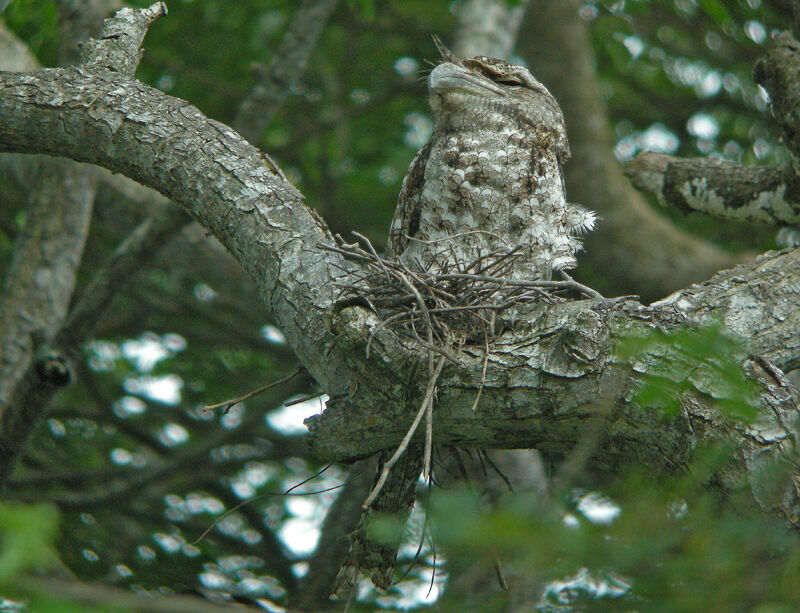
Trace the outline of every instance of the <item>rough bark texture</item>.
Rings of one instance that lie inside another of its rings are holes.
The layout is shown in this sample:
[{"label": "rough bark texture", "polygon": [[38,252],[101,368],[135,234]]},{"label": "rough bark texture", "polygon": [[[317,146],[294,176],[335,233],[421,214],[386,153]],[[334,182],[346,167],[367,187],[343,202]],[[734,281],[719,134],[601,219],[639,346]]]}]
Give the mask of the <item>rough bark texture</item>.
[{"label": "rough bark texture", "polygon": [[[445,366],[440,382],[434,429],[436,442],[462,446],[493,447],[534,447],[562,456],[580,439],[591,418],[600,415],[612,426],[598,459],[610,469],[636,458],[663,470],[681,463],[691,450],[690,432],[657,426],[657,407],[639,407],[629,400],[639,385],[636,372],[644,374],[653,369],[670,371],[676,383],[688,376],[687,367],[680,367],[680,355],[668,352],[645,363],[627,361],[616,355],[616,344],[631,335],[650,330],[668,331],[705,323],[713,316],[722,319],[733,333],[749,339],[752,351],[781,367],[792,366],[786,361],[798,344],[789,331],[798,323],[793,304],[800,278],[793,270],[799,256],[792,253],[766,254],[754,264],[724,272],[702,285],[689,288],[650,308],[631,301],[584,300],[548,307],[545,315],[525,328],[502,336],[492,348],[480,404],[473,414],[471,406],[480,384],[481,347],[467,348],[459,354],[459,364]],[[392,445],[405,431],[411,418],[385,409],[379,412],[344,402],[309,420],[317,452],[325,458],[354,458]],[[713,380],[692,382],[698,394],[724,398],[725,390],[715,389]],[[391,357],[378,347],[382,360]]]},{"label": "rough bark texture", "polygon": [[[632,301],[583,300],[547,306],[538,320],[522,322],[501,336],[491,349],[486,376],[482,378],[483,346],[462,346],[441,374],[433,431],[436,442],[462,446],[499,447],[536,447],[563,456],[600,423],[603,435],[595,451],[596,464],[610,468],[642,461],[657,471],[678,470],[689,464],[694,448],[703,441],[727,439],[738,445],[734,460],[721,471],[717,485],[722,491],[748,483],[756,502],[795,523],[800,515],[794,474],[769,491],[762,489],[762,470],[791,451],[798,413],[779,369],[795,366],[800,337],[796,305],[800,278],[797,252],[773,253],[686,289],[649,308]],[[294,349],[332,399],[323,415],[308,421],[319,456],[346,461],[395,447],[405,433],[426,382],[427,353],[408,345],[360,306],[336,310],[337,283],[344,282],[355,265],[320,247],[331,240],[325,224],[304,206],[301,196],[270,160],[225,126],[204,117],[197,109],[97,64],[91,68],[46,70],[27,74],[0,73],[0,150],[68,156],[124,173],[171,198],[220,239],[255,280],[270,311]],[[717,356],[696,360],[665,340],[636,355],[624,355],[618,341],[655,330],[665,332],[707,324],[713,317],[730,333],[748,339],[735,357],[755,384],[759,420],[747,425],[721,415],[716,406],[730,399],[731,390],[717,377]],[[635,391],[652,376],[683,386],[680,417],[667,422],[658,408],[636,400]],[[372,358],[366,358],[366,343],[372,333]],[[482,386],[482,400],[473,412],[473,400]]]},{"label": "rough bark texture", "polygon": [[642,153],[627,163],[626,174],[637,189],[653,194],[662,205],[675,207],[684,212],[697,211],[720,217],[734,220],[796,225],[800,220],[800,183],[789,164],[782,167],[760,167],[736,165],[722,160],[710,158],[684,159],[658,153]]}]

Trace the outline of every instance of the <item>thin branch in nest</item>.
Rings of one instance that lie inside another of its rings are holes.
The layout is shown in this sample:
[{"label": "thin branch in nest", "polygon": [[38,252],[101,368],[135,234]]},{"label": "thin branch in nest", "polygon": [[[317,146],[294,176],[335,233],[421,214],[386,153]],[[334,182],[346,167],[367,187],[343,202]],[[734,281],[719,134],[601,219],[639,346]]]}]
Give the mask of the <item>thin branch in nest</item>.
[{"label": "thin branch in nest", "polygon": [[484,338],[484,352],[480,384],[471,410],[475,412],[477,408],[485,383],[488,364],[488,359],[490,350],[489,347],[489,338],[485,326],[482,325],[482,329]]},{"label": "thin branch in nest", "polygon": [[502,269],[507,268],[513,260],[518,258],[518,253],[523,245],[519,245],[512,250],[505,252],[496,251],[483,256],[479,256],[466,270],[467,272],[475,266],[486,261],[485,265],[475,270],[473,274],[482,274],[492,269],[497,273]]},{"label": "thin branch in nest", "polygon": [[580,291],[586,295],[591,298],[603,298],[602,294],[591,288],[576,281],[567,273],[563,270],[561,270],[560,273],[563,279],[572,284],[574,288]]},{"label": "thin branch in nest", "polygon": [[[457,358],[449,352],[447,348],[442,347],[435,344],[431,341],[426,341],[421,338],[416,330],[413,315],[410,320],[411,330],[416,341],[420,346],[429,350],[429,352],[438,353],[452,362],[457,362]],[[432,328],[428,330],[432,333]]]},{"label": "thin branch in nest", "polygon": [[367,246],[371,254],[374,258],[376,262],[380,265],[384,272],[387,280],[389,277],[389,273],[384,264],[382,259],[378,255],[371,242],[368,238],[353,230],[352,234],[363,241]]},{"label": "thin branch in nest", "polygon": [[[431,476],[431,464],[433,429],[433,400],[431,399],[426,409],[426,432],[423,461],[423,474],[424,478],[430,480]],[[438,374],[431,374],[431,380],[434,377],[438,377]],[[433,364],[432,355],[430,361],[431,365]]]}]

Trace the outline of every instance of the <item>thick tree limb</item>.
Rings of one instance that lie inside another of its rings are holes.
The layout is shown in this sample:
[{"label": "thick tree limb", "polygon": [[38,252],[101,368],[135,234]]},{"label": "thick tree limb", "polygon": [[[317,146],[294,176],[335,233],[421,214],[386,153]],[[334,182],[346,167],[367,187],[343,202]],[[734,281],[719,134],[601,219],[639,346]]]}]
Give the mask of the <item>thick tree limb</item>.
[{"label": "thick tree limb", "polygon": [[784,142],[791,155],[792,162],[781,167],[748,167],[714,159],[683,159],[657,153],[641,153],[627,164],[626,174],[637,189],[653,194],[662,205],[675,207],[687,213],[692,210],[740,221],[756,221],[797,226],[800,220],[800,115],[800,44],[787,33],[776,35],[766,55],[757,62],[754,68],[754,80],[769,92],[775,117],[784,135]]},{"label": "thick tree limb", "polygon": [[793,225],[800,223],[800,182],[790,166],[774,167],[743,166],[712,158],[683,159],[663,154],[645,152],[638,155],[628,162],[625,173],[637,189],[654,195],[661,205],[675,207],[685,213],[696,211],[733,220]]},{"label": "thick tree limb", "polygon": [[[755,486],[758,464],[791,453],[798,412],[787,389],[776,383],[759,359],[787,368],[796,364],[800,312],[795,308],[800,256],[796,252],[765,255],[755,263],[721,273],[705,284],[687,289],[650,308],[631,301],[620,303],[591,300],[554,305],[526,331],[506,334],[493,347],[478,410],[471,412],[472,400],[479,389],[481,356],[477,347],[462,351],[458,365],[448,365],[442,373],[434,421],[435,442],[459,446],[519,448],[535,447],[557,457],[569,454],[599,418],[604,424],[603,437],[592,459],[595,466],[614,469],[639,461],[655,470],[670,471],[687,466],[696,445],[729,437],[739,448],[737,464],[728,475],[729,483],[748,478]],[[716,373],[715,356],[691,357],[665,342],[648,354],[630,360],[618,355],[619,342],[630,335],[644,335],[649,330],[673,331],[720,320],[731,333],[749,339],[751,358],[744,347],[737,359],[749,375],[759,382],[759,421],[750,427],[720,416],[715,407],[730,396]],[[348,403],[332,403],[323,415],[308,419],[315,451],[329,460],[359,457],[396,444],[408,427],[411,414]],[[667,385],[685,389],[682,396],[683,417],[667,425],[658,406],[644,406],[632,401],[641,385],[656,376]],[[782,502],[763,502],[790,518],[797,518],[798,502],[791,483],[786,483]]]},{"label": "thick tree limb", "polygon": [[490,57],[507,58],[511,53],[516,43],[519,29],[529,0],[521,0],[510,5],[504,0],[468,0],[458,5],[458,25],[455,31],[453,43],[453,52],[459,57],[471,57],[481,55]]}]

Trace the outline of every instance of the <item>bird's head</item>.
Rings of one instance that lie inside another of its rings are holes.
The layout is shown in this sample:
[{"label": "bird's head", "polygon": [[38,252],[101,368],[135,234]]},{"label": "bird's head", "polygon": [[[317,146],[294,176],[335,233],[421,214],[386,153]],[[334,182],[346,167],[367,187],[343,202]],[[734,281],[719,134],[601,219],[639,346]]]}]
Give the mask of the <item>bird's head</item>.
[{"label": "bird's head", "polygon": [[431,106],[435,116],[436,129],[446,132],[461,130],[479,131],[484,130],[497,132],[510,126],[524,133],[540,133],[549,135],[549,145],[554,148],[562,161],[570,156],[562,112],[554,97],[525,67],[499,59],[486,57],[458,58],[443,48],[443,61],[433,69],[428,78]]}]

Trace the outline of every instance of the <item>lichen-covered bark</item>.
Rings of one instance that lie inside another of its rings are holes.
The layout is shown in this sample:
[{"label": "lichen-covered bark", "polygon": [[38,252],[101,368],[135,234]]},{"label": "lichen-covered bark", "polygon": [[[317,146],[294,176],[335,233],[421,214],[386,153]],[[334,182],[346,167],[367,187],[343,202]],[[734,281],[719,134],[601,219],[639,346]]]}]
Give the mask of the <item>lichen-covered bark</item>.
[{"label": "lichen-covered bark", "polygon": [[790,162],[781,166],[769,167],[749,167],[714,159],[683,159],[661,154],[641,153],[627,164],[626,173],[636,188],[654,195],[662,205],[675,207],[685,212],[693,210],[734,220],[778,223],[796,226],[800,219],[800,112],[800,44],[785,32],[775,36],[766,55],[756,63],[753,79],[769,92],[774,116],[784,135],[784,143],[790,155]]},{"label": "lichen-covered bark", "polygon": [[713,158],[684,159],[662,154],[644,152],[629,161],[626,167],[626,174],[637,189],[654,195],[661,205],[675,207],[685,213],[696,211],[732,220],[795,225],[800,221],[800,184],[789,164],[779,167],[744,166]]},{"label": "lichen-covered bark", "polygon": [[[795,427],[796,409],[776,367],[792,365],[791,347],[797,347],[800,327],[793,323],[800,270],[797,253],[773,254],[687,290],[667,303],[646,307],[632,301],[577,301],[548,306],[541,318],[523,323],[501,336],[492,348],[481,400],[475,412],[471,408],[481,381],[483,347],[464,346],[442,373],[435,411],[434,440],[461,446],[504,447],[538,447],[556,454],[566,453],[598,421],[606,426],[595,454],[599,465],[613,467],[641,460],[656,470],[674,470],[687,464],[696,443],[727,436],[739,446],[736,459],[721,477],[720,485],[750,477],[756,486],[759,465],[785,454]],[[173,199],[226,245],[255,280],[272,315],[295,350],[332,399],[324,414],[309,422],[317,452],[328,459],[353,459],[396,446],[406,429],[426,378],[426,353],[406,345],[369,312],[355,306],[336,311],[337,286],[355,266],[320,246],[331,240],[325,224],[305,206],[299,193],[266,157],[225,126],[204,117],[197,109],[119,74],[98,68],[46,70],[28,74],[0,73],[0,150],[68,156],[126,174]],[[742,370],[756,382],[760,420],[748,426],[719,415],[716,407],[731,391],[714,378],[715,356],[692,362],[666,341],[637,357],[623,356],[617,342],[629,335],[703,324],[714,314],[730,332],[745,336],[747,344],[738,357]],[[680,416],[671,422],[663,420],[658,407],[639,404],[634,395],[643,380],[657,376],[687,384]],[[776,499],[759,499],[794,522],[799,514],[791,476]],[[374,333],[370,358],[364,353],[370,333]],[[771,325],[760,325],[765,313]]]}]

